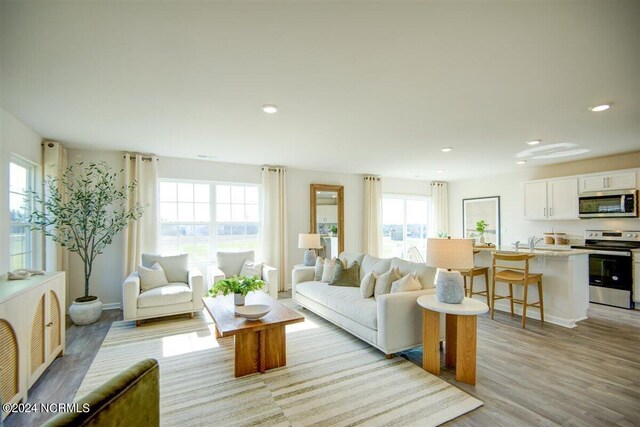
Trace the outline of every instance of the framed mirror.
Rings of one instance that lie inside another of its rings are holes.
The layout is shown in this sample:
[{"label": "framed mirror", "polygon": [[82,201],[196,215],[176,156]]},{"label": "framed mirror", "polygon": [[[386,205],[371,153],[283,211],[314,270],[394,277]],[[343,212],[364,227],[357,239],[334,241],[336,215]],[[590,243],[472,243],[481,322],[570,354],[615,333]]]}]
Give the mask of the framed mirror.
[{"label": "framed mirror", "polygon": [[316,184],[311,184],[310,189],[310,233],[315,233],[320,234],[322,248],[319,255],[328,258],[337,257],[344,249],[344,191],[343,186],[338,185]]},{"label": "framed mirror", "polygon": [[463,199],[463,237],[472,238],[476,238],[476,244],[483,245],[489,244],[498,246],[501,244],[500,227],[500,196],[494,196],[492,197],[487,197]]}]

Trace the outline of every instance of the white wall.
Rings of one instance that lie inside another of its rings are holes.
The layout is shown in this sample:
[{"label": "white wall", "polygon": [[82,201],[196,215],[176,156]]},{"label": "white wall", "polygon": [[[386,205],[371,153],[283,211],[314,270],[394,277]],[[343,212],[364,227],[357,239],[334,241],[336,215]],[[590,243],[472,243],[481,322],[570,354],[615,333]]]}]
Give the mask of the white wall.
[{"label": "white wall", "polygon": [[[1,193],[0,204],[0,274],[4,274],[9,268],[9,195],[8,190],[9,168],[9,159],[11,154],[16,154],[27,160],[36,164],[40,165],[42,152],[41,145],[41,137],[5,110],[0,109],[0,195]],[[42,267],[38,264],[33,266],[40,269]]]},{"label": "white wall", "polygon": [[451,236],[462,237],[462,200],[466,198],[500,196],[502,244],[508,244],[518,240],[525,242],[530,235],[541,237],[543,232],[567,232],[569,239],[582,240],[585,229],[640,229],[640,220],[634,218],[596,219],[560,221],[532,221],[523,219],[523,196],[521,183],[525,181],[589,173],[640,167],[640,151],[623,155],[613,156],[528,169],[519,172],[468,180],[449,182],[449,215]]}]

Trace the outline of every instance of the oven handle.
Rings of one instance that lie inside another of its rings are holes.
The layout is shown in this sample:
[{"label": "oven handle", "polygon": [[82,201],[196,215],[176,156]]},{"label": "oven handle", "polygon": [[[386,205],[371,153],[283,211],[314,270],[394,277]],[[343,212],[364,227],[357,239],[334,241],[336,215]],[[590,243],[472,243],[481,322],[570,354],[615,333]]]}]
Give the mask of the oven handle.
[{"label": "oven handle", "polygon": [[631,253],[626,251],[608,251],[592,250],[592,254],[603,255],[608,255],[626,257],[631,257]]}]

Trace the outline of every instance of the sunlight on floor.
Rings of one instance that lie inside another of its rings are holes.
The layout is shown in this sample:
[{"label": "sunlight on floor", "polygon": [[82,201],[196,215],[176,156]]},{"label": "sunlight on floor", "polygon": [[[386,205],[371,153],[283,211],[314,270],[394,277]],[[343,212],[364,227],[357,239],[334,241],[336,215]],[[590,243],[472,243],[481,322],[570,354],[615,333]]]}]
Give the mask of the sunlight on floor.
[{"label": "sunlight on floor", "polygon": [[314,329],[319,327],[319,325],[315,323],[307,318],[306,318],[304,322],[300,323],[291,324],[286,326],[286,334],[305,330]]},{"label": "sunlight on floor", "polygon": [[205,334],[194,332],[165,337],[162,338],[163,357],[169,357],[209,349],[221,347],[215,339],[212,325],[207,325],[211,333]]}]

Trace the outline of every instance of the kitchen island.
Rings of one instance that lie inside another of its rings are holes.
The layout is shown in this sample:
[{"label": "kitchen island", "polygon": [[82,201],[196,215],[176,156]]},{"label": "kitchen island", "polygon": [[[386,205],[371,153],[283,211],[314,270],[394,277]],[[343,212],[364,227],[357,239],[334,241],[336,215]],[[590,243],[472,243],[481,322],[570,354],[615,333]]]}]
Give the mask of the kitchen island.
[{"label": "kitchen island", "polygon": [[[574,328],[577,322],[587,318],[587,311],[589,304],[588,259],[589,250],[573,249],[569,247],[545,246],[536,248],[532,251],[521,248],[516,250],[514,246],[500,246],[496,247],[476,247],[480,252],[475,255],[475,266],[480,267],[487,267],[491,269],[493,252],[521,254],[526,253],[536,255],[530,261],[530,272],[543,274],[542,280],[543,284],[545,315],[545,321],[568,328]],[[510,312],[509,300],[497,300],[495,310]],[[538,300],[537,286],[530,286],[528,292],[528,300],[534,302]],[[508,295],[508,284],[497,282],[496,286],[498,295]],[[528,308],[526,317],[540,320],[539,310],[535,308]],[[523,296],[523,286],[514,286],[514,296],[520,300]],[[515,314],[522,315],[522,309],[521,305],[515,303]],[[483,301],[484,297],[476,296],[475,297]]]}]

